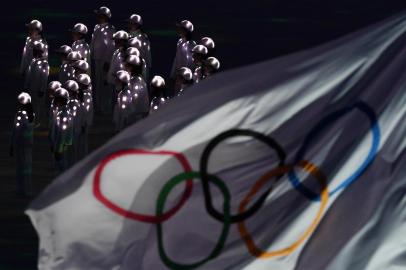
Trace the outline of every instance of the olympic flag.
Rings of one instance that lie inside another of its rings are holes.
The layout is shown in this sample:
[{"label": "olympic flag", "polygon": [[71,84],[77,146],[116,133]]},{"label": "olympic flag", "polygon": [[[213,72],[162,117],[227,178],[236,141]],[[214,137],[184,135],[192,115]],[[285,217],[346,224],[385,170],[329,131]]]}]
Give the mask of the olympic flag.
[{"label": "olympic flag", "polygon": [[247,269],[404,269],[406,265],[406,14],[402,13],[387,20],[319,47],[258,64],[222,73],[188,89],[183,96],[174,99],[155,114],[127,129],[53,182],[29,207],[27,212],[39,236],[39,269]]}]

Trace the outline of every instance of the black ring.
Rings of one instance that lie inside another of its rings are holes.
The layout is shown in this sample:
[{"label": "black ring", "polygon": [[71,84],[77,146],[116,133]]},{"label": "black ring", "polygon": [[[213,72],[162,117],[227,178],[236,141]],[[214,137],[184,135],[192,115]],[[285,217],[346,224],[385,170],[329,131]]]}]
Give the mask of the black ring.
[{"label": "black ring", "polygon": [[[219,221],[223,222],[224,218],[224,214],[216,210],[213,206],[209,184],[209,176],[207,170],[209,157],[214,148],[222,141],[228,138],[238,136],[250,136],[264,143],[275,150],[280,160],[279,166],[283,166],[286,158],[286,154],[281,146],[272,138],[255,131],[246,129],[232,129],[221,133],[212,139],[205,148],[200,159],[200,168],[201,178],[205,200],[205,204],[208,214]],[[249,218],[259,210],[265,201],[271,189],[270,187],[247,211],[236,215],[230,215],[231,223],[241,222]],[[283,176],[280,176],[276,179],[279,179]]]}]

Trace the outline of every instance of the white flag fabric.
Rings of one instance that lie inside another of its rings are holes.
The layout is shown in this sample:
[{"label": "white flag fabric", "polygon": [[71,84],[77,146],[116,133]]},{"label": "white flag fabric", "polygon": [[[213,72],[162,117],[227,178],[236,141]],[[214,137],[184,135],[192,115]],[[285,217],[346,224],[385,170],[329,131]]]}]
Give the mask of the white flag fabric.
[{"label": "white flag fabric", "polygon": [[155,114],[128,128],[74,167],[53,181],[47,189],[31,203],[27,212],[39,236],[39,269],[155,269],[313,269],[406,269],[406,13],[401,13],[382,22],[319,47],[258,64],[220,73],[188,89],[183,96],[174,99]]}]

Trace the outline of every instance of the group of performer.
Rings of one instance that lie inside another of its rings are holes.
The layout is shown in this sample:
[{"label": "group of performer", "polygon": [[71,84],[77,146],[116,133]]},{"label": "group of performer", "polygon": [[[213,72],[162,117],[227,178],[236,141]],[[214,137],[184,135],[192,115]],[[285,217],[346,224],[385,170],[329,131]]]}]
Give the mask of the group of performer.
[{"label": "group of performer", "polygon": [[86,40],[88,29],[83,23],[76,23],[71,30],[73,44],[71,46],[63,45],[54,51],[60,56],[61,62],[57,81],[48,82],[50,67],[48,61],[49,47],[42,35],[43,27],[41,21],[33,20],[27,24],[28,34],[23,52],[20,71],[24,78],[24,91],[18,95],[18,106],[13,128],[10,155],[16,155],[17,188],[19,194],[26,195],[31,193],[31,179],[33,134],[34,128],[46,128],[49,132],[50,148],[53,154],[57,171],[62,172],[87,155],[87,140],[89,129],[92,124],[94,113],[111,115],[117,132],[146,117],[163,106],[170,99],[183,94],[188,87],[201,81],[219,71],[220,64],[215,55],[215,43],[210,37],[204,37],[197,43],[193,38],[194,25],[189,21],[184,20],[175,25],[179,36],[174,60],[170,75],[171,90],[162,76],[150,76],[152,63],[149,37],[143,30],[143,21],[141,15],[133,14],[127,21],[129,31],[116,31],[110,21],[112,16],[109,8],[101,7],[95,11],[97,20],[89,46]]}]

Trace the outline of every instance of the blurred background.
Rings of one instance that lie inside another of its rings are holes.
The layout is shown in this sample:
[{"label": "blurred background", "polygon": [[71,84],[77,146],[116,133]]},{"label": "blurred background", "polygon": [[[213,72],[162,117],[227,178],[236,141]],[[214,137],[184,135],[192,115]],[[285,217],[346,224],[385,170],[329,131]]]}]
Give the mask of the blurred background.
[{"label": "blurred background", "polygon": [[[222,1],[203,0],[191,1],[111,1],[44,1],[12,1],[3,6],[1,17],[0,48],[1,62],[0,138],[0,269],[36,269],[37,249],[37,240],[36,235],[28,219],[23,213],[31,198],[19,198],[14,194],[15,168],[13,159],[8,156],[9,139],[18,93],[22,91],[23,81],[18,71],[26,34],[25,24],[34,18],[40,20],[44,27],[44,35],[50,46],[51,79],[55,78],[60,62],[53,50],[64,44],[71,45],[72,41],[68,29],[78,22],[86,24],[92,33],[95,22],[94,9],[105,4],[112,10],[112,22],[117,30],[126,29],[125,19],[132,13],[140,14],[143,18],[145,31],[149,34],[152,48],[152,75],[161,75],[167,79],[174,57],[177,39],[174,23],[184,19],[192,21],[195,27],[195,39],[200,40],[204,35],[213,38],[217,47],[217,56],[221,63],[221,69],[225,70],[277,57],[315,46],[356,30],[400,12],[406,8],[406,0],[274,0]],[[45,133],[36,132],[34,140],[33,173],[34,194],[38,194],[54,178],[53,163]],[[95,149],[113,136],[111,120],[97,116],[95,125],[90,133],[90,149]]]}]

